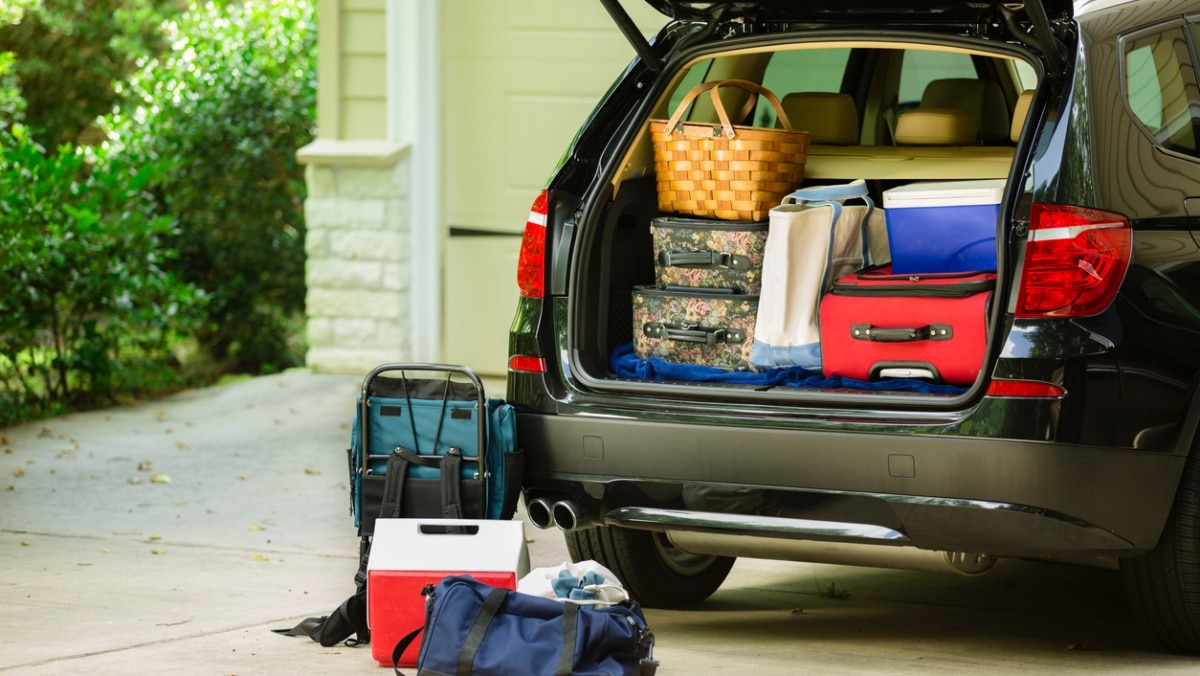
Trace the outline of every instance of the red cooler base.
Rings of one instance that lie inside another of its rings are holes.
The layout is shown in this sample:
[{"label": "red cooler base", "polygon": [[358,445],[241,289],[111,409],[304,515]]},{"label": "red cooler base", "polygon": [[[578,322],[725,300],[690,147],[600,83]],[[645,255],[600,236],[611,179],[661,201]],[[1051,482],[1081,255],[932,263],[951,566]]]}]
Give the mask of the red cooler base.
[{"label": "red cooler base", "polygon": [[[515,589],[520,577],[527,573],[529,565],[523,523],[518,521],[425,519],[403,519],[379,519],[376,523],[367,570],[367,622],[371,632],[372,657],[382,665],[391,666],[393,649],[401,638],[424,624],[426,604],[421,590],[428,585],[435,585],[445,577],[465,574],[492,586]],[[405,651],[398,662],[400,666],[416,666],[421,643],[419,636]]]}]

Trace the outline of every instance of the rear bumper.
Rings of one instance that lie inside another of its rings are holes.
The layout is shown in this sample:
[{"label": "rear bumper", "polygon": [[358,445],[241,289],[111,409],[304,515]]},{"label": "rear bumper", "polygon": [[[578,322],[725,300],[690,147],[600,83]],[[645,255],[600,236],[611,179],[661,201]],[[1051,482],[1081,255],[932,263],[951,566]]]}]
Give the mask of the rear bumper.
[{"label": "rear bumper", "polygon": [[[833,542],[865,542],[855,526],[886,528],[899,535],[892,545],[1008,556],[1123,555],[1153,548],[1168,514],[1185,458],[1166,454],[1048,442],[923,434],[759,428],[652,421],[614,416],[551,415],[528,412],[519,415],[519,435],[527,456],[526,497],[570,498],[583,513],[584,521],[664,531],[679,530],[788,539],[823,539]],[[789,525],[807,519],[848,526],[845,532],[813,533]],[[655,510],[657,522],[631,518],[640,507]],[[672,524],[670,509],[688,516]],[[722,518],[703,519],[706,512]]]}]

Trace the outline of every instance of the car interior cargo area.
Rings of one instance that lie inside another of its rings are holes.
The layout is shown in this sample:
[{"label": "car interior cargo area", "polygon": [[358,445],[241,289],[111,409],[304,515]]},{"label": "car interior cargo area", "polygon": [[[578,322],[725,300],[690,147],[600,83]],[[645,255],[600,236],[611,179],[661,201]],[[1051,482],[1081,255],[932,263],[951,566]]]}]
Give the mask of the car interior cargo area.
[{"label": "car interior cargo area", "polygon": [[931,44],[875,39],[807,42],[699,53],[667,79],[670,84],[642,106],[643,124],[611,142],[607,197],[586,204],[573,257],[571,353],[577,373],[602,390],[647,384],[740,391],[850,393],[958,397],[986,378],[995,325],[993,314],[1005,275],[998,233],[1022,201],[1027,163],[1016,153],[1041,73],[1012,45],[983,48],[977,41]]}]

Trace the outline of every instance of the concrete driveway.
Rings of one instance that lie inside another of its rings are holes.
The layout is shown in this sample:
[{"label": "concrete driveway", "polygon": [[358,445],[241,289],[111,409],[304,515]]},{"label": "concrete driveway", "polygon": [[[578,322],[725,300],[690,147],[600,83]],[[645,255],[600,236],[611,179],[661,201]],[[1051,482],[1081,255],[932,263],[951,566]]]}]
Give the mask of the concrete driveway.
[{"label": "concrete driveway", "polygon": [[[16,674],[383,674],[366,647],[324,648],[307,639],[282,637],[270,631],[328,612],[352,591],[358,542],[349,518],[345,451],[359,378],[294,371],[175,395],[165,400],[60,418],[0,431],[0,672]],[[718,594],[694,610],[648,612],[664,674],[753,673],[759,676],[794,674],[1200,673],[1200,659],[1156,653],[1125,610],[1115,573],[1003,560],[992,573],[979,578],[743,559]],[[566,558],[560,535],[526,526],[533,566],[556,565]],[[502,394],[499,384],[489,383],[489,393]]]}]

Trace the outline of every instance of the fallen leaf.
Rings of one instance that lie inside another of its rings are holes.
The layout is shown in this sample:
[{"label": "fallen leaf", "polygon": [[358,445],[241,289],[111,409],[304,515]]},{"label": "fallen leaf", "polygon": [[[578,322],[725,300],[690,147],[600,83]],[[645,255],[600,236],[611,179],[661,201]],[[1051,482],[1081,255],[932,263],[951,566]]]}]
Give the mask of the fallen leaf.
[{"label": "fallen leaf", "polygon": [[13,453],[13,449],[9,448],[5,448],[4,450],[5,454],[11,454]]},{"label": "fallen leaf", "polygon": [[15,486],[13,485],[9,485],[5,487],[5,491],[13,491],[15,490]]},{"label": "fallen leaf", "polygon": [[148,537],[148,540],[153,541],[158,541],[162,540],[162,535],[153,534]]},{"label": "fallen leaf", "polygon": [[138,463],[137,468],[138,471],[150,471],[152,468],[152,462],[148,460],[143,460]]},{"label": "fallen leaf", "polygon": [[180,450],[185,450],[189,448],[187,444],[185,442],[181,441],[176,441],[175,444],[176,448]]},{"label": "fallen leaf", "polygon": [[305,468],[305,474],[310,475],[320,475],[322,471],[311,468]]},{"label": "fallen leaf", "polygon": [[24,476],[25,472],[21,467],[18,466],[13,468],[12,473],[14,477],[20,477]]},{"label": "fallen leaf", "polygon": [[161,555],[165,554],[165,550],[152,549],[151,552],[152,555]]},{"label": "fallen leaf", "polygon": [[111,549],[107,548],[105,548],[101,550],[102,553],[107,554],[111,552]]},{"label": "fallen leaf", "polygon": [[43,438],[50,437],[54,435],[54,433],[52,429],[48,427],[42,427],[40,431],[38,436]]},{"label": "fallen leaf", "polygon": [[265,555],[257,554],[252,554],[252,560],[257,561],[270,561],[269,556]]},{"label": "fallen leaf", "polygon": [[248,526],[248,530],[253,531],[261,531],[265,530],[265,526],[258,524],[251,524]]},{"label": "fallen leaf", "polygon": [[235,477],[238,480],[244,480],[248,479],[248,476],[244,474],[240,474]]},{"label": "fallen leaf", "polygon": [[51,475],[55,475],[56,473],[56,469],[52,468],[48,471]]},{"label": "fallen leaf", "polygon": [[174,433],[174,429],[172,428],[166,428],[164,431],[164,433],[168,434],[172,434]]},{"label": "fallen leaf", "polygon": [[139,477],[135,476],[128,479],[128,483],[136,485],[143,483],[143,480]]},{"label": "fallen leaf", "polygon": [[154,418],[159,421],[163,421],[167,419],[167,415],[165,411],[160,410],[153,413]]},{"label": "fallen leaf", "polygon": [[188,501],[185,499],[181,499],[176,501],[176,506],[183,506],[188,504]]},{"label": "fallen leaf", "polygon": [[150,477],[150,482],[156,484],[169,484],[173,481],[170,476],[166,474],[152,474]]},{"label": "fallen leaf", "polygon": [[8,445],[9,441],[7,437],[5,436],[0,436],[0,445]]},{"label": "fallen leaf", "polygon": [[803,608],[796,608],[791,611],[792,615],[802,614],[805,612]]},{"label": "fallen leaf", "polygon": [[19,542],[21,546],[26,547],[30,546],[30,545],[29,541],[25,540],[23,540]]}]

